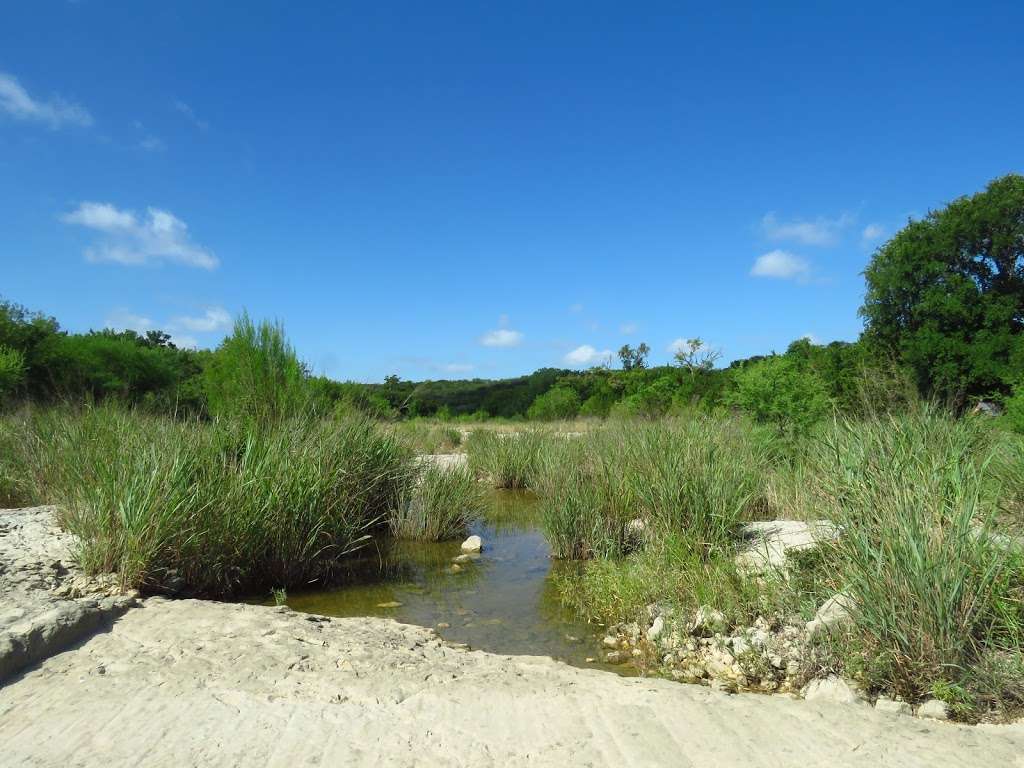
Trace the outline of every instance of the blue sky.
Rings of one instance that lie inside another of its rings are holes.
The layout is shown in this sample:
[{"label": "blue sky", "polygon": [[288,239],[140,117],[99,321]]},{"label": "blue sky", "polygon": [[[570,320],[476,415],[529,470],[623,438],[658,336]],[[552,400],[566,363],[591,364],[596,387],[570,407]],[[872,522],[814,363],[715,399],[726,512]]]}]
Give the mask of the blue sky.
[{"label": "blue sky", "polygon": [[668,361],[673,340],[699,335],[721,350],[725,360],[780,349],[805,333],[820,341],[857,338],[864,267],[874,247],[907,220],[1024,165],[1024,56],[1019,43],[1022,3],[366,3],[38,2],[7,4],[0,34],[0,295],[55,315],[72,331],[104,327],[166,328],[182,343],[214,346],[237,311],[279,319],[314,370],[342,379],[492,377],[521,374],[543,366],[587,366],[624,343],[648,342],[655,362]]}]

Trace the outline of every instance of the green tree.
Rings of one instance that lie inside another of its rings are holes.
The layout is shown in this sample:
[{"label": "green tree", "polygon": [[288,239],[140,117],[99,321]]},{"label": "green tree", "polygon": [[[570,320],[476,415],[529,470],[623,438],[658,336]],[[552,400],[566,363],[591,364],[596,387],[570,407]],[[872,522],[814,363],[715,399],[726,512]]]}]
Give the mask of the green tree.
[{"label": "green tree", "polygon": [[674,355],[674,359],[677,364],[693,376],[703,372],[708,372],[714,369],[715,364],[721,356],[720,352],[709,347],[698,337],[686,340],[685,345],[677,349]]},{"label": "green tree", "polygon": [[580,397],[574,389],[566,386],[556,386],[546,392],[536,397],[527,412],[527,417],[532,420],[539,420],[548,421],[562,419],[574,419],[578,414],[581,407]]},{"label": "green tree", "polygon": [[865,320],[865,339],[898,355],[913,371],[921,392],[962,402],[965,396],[1005,392],[1021,373],[1013,361],[1024,356],[1020,338],[1024,323],[1024,176],[1013,174],[992,181],[983,192],[956,200],[942,210],[930,212],[922,221],[912,221],[877,251],[866,271],[867,292],[860,312]]},{"label": "green tree", "polygon": [[646,368],[647,358],[650,352],[649,346],[645,343],[641,342],[635,350],[628,344],[622,346],[617,353],[621,361],[623,370],[629,371]]},{"label": "green tree", "polygon": [[826,384],[812,369],[787,356],[773,356],[739,368],[734,375],[733,388],[726,396],[727,404],[737,407],[751,415],[757,422],[773,424],[787,435],[803,435],[828,412],[830,405]]}]

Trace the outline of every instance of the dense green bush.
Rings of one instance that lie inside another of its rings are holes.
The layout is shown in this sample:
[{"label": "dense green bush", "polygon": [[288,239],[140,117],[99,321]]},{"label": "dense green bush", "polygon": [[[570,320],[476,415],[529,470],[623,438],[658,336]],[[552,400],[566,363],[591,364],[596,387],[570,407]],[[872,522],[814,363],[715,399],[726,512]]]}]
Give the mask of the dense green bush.
[{"label": "dense green bush", "polygon": [[235,322],[233,332],[221,343],[204,370],[204,383],[209,413],[216,418],[265,423],[279,421],[306,412],[312,404],[312,394],[303,365],[286,337],[281,324],[264,321],[256,324],[244,313]]},{"label": "dense green bush", "polygon": [[545,421],[574,419],[578,414],[581,406],[579,395],[573,389],[563,386],[556,386],[536,398],[531,405],[527,412],[527,417],[532,420]]},{"label": "dense green bush", "polygon": [[746,412],[757,422],[775,425],[783,434],[794,436],[804,435],[829,412],[830,404],[824,383],[816,372],[799,364],[796,360],[783,356],[773,356],[744,366],[735,373],[733,389],[727,395],[727,403]]},{"label": "dense green bush", "polygon": [[23,382],[25,374],[25,366],[24,355],[19,351],[0,345],[0,406],[2,406],[5,399],[12,395]]}]

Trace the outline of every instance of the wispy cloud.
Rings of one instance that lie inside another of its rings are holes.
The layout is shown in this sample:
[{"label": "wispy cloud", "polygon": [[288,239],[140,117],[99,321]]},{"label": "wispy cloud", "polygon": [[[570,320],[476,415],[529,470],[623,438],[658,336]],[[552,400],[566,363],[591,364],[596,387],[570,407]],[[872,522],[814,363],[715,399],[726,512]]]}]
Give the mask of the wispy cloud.
[{"label": "wispy cloud", "polygon": [[584,344],[574,349],[565,355],[563,359],[566,364],[578,366],[589,365],[596,365],[609,362],[612,356],[612,352],[606,349],[600,351],[588,344]]},{"label": "wispy cloud", "polygon": [[521,332],[504,328],[489,331],[480,338],[480,342],[483,346],[494,347],[514,347],[518,346],[522,343],[524,336]]},{"label": "wispy cloud", "polygon": [[871,244],[882,240],[886,234],[886,230],[882,225],[875,223],[871,223],[864,228],[861,235],[862,241],[865,245]]},{"label": "wispy cloud", "polygon": [[467,363],[448,363],[441,366],[443,371],[456,374],[461,373],[466,373],[473,370],[475,366]]},{"label": "wispy cloud", "polygon": [[164,141],[158,137],[150,135],[142,139],[139,143],[139,147],[148,152],[161,152],[167,149]]},{"label": "wispy cloud", "polygon": [[845,212],[836,218],[818,217],[812,221],[797,219],[789,221],[779,221],[774,213],[768,213],[761,220],[762,233],[771,241],[794,241],[805,245],[822,246],[829,246],[837,244],[843,231],[854,223],[856,217]]},{"label": "wispy cloud", "polygon": [[12,74],[0,72],[0,111],[16,119],[47,124],[52,130],[67,125],[90,126],[94,122],[91,115],[83,106],[66,101],[58,96],[51,97],[48,101],[35,100]]},{"label": "wispy cloud", "polygon": [[805,280],[810,276],[810,265],[802,258],[786,251],[777,249],[759,256],[750,271],[750,275],[757,277],[766,277],[771,278]]},{"label": "wispy cloud", "polygon": [[232,324],[232,318],[229,312],[222,307],[214,306],[206,309],[201,316],[177,316],[172,321],[175,327],[180,327],[193,332],[208,333],[227,330]]},{"label": "wispy cloud", "polygon": [[174,106],[175,110],[184,116],[195,126],[201,130],[205,131],[209,128],[209,124],[206,120],[200,119],[192,108],[186,103],[179,100],[174,102]]},{"label": "wispy cloud", "polygon": [[637,332],[639,327],[636,323],[628,322],[630,323],[624,323],[618,327],[621,334],[626,335],[631,335]]},{"label": "wispy cloud", "polygon": [[205,269],[215,269],[219,261],[212,252],[190,240],[187,225],[168,211],[149,207],[145,217],[140,218],[131,210],[120,210],[109,203],[83,202],[73,211],[60,217],[64,223],[82,226],[107,235],[106,239],[85,250],[86,259],[93,262],[107,261],[134,266],[167,261]]}]

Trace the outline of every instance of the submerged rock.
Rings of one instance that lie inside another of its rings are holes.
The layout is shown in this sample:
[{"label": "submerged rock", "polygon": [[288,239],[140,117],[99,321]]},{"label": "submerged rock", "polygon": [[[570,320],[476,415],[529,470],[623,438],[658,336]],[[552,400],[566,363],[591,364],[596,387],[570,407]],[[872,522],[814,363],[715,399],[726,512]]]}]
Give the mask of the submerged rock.
[{"label": "submerged rock", "polygon": [[470,536],[462,543],[461,548],[464,553],[478,553],[482,551],[483,545],[481,537],[477,535]]}]

